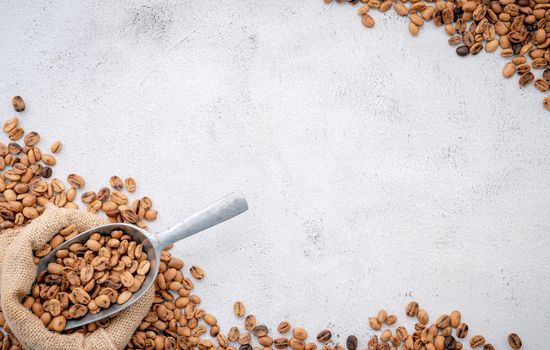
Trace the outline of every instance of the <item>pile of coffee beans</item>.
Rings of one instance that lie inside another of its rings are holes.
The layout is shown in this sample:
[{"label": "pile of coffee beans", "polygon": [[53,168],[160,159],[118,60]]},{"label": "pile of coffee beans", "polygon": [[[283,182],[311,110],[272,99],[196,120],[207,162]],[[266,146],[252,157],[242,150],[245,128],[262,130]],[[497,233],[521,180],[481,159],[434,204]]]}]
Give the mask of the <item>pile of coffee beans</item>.
[{"label": "pile of coffee beans", "polygon": [[41,319],[45,326],[52,330],[60,332],[65,329],[67,319],[76,319],[84,316],[89,313],[95,314],[113,304],[124,304],[140,289],[150,268],[150,264],[141,244],[136,243],[132,237],[119,230],[114,230],[108,235],[93,233],[85,244],[73,243],[66,249],[56,251],[56,261],[48,264],[47,270],[39,275],[29,295],[23,299],[22,303]]},{"label": "pile of coffee beans", "polygon": [[[502,73],[505,78],[517,77],[520,88],[532,85],[541,92],[547,92],[550,88],[550,27],[550,5],[547,0],[425,0],[335,0],[339,3],[362,4],[357,11],[365,27],[370,28],[376,25],[371,10],[385,12],[393,8],[398,15],[409,18],[408,28],[411,35],[417,36],[427,20],[432,22],[438,27],[442,27],[449,36],[448,44],[456,47],[456,53],[460,56],[477,55],[483,50],[489,53],[499,51],[500,55],[510,60],[504,66]],[[544,108],[550,111],[550,96],[545,96],[543,103]],[[327,4],[334,0],[324,0]]]}]

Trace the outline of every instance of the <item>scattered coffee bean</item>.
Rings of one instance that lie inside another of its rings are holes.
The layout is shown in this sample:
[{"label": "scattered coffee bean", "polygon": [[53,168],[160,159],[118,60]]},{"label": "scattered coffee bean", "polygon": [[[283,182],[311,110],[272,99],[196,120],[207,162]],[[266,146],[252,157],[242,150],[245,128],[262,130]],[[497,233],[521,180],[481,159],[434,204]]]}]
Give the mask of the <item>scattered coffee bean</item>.
[{"label": "scattered coffee bean", "polygon": [[25,103],[21,96],[15,96],[13,97],[12,98],[12,105],[15,111],[20,112],[24,111],[25,109]]},{"label": "scattered coffee bean", "polygon": [[355,335],[351,335],[347,337],[346,344],[348,350],[355,350],[357,349],[358,341],[357,337]]},{"label": "scattered coffee bean", "polygon": [[522,341],[520,337],[516,334],[515,333],[511,333],[508,337],[508,342],[510,346],[512,349],[517,350],[521,348],[522,346]]},{"label": "scattered coffee bean", "polygon": [[475,335],[470,338],[470,346],[473,348],[479,347],[485,344],[485,338],[481,335]]}]

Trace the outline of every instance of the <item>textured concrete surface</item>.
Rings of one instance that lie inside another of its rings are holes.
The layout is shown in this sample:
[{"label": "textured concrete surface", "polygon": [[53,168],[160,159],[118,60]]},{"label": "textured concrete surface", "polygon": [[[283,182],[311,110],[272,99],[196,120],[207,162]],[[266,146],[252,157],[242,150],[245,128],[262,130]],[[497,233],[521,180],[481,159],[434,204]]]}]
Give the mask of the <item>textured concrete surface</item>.
[{"label": "textured concrete surface", "polygon": [[64,177],[75,170],[85,176],[91,190],[105,184],[111,174],[138,178],[139,194],[151,194],[160,212],[157,231],[236,188],[244,191],[252,209],[245,215],[177,245],[177,251],[188,262],[203,266],[209,277],[197,286],[205,307],[217,315],[224,329],[233,324],[231,303],[240,298],[260,321],[274,327],[283,318],[315,332],[329,325],[342,337],[357,332],[364,347],[369,333],[367,318],[383,306],[404,318],[403,306],[414,298],[433,314],[460,308],[473,333],[481,333],[502,350],[507,332],[515,330],[523,337],[526,349],[547,348],[550,318],[550,119],[541,107],[542,95],[531,88],[521,93],[516,82],[500,78],[503,59],[494,54],[460,59],[447,44],[445,33],[428,25],[416,39],[408,36],[406,22],[392,14],[375,14],[378,26],[367,32],[350,6],[324,5],[321,0],[209,1],[33,2],[4,1],[1,7],[0,110],[3,120],[13,114],[8,100],[15,93],[25,96],[29,107],[22,117],[24,128],[41,132],[45,145],[58,138],[66,143],[54,175]]}]

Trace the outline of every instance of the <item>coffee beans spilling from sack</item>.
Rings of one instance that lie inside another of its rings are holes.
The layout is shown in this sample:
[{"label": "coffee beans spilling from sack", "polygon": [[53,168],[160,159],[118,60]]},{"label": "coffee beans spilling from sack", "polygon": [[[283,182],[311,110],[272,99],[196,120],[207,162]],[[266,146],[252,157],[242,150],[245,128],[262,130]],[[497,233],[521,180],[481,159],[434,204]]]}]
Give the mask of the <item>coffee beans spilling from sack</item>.
[{"label": "coffee beans spilling from sack", "polygon": [[22,303],[30,308],[42,321],[44,325],[55,331],[61,331],[65,328],[66,320],[84,317],[87,313],[96,314],[102,309],[106,309],[112,304],[124,304],[140,289],[150,268],[150,263],[147,259],[147,254],[143,250],[143,244],[138,244],[121,230],[113,230],[109,236],[93,233],[85,244],[77,243],[70,245],[68,249],[62,249],[56,252],[56,262],[48,263],[47,270],[38,277],[30,295],[25,298]]},{"label": "coffee beans spilling from sack", "polygon": [[[232,306],[235,317],[242,320],[241,327],[233,326],[223,332],[215,316],[200,307],[202,298],[193,292],[195,286],[193,279],[200,281],[206,276],[203,268],[191,266],[187,277],[183,260],[172,256],[168,247],[161,253],[159,273],[154,285],[155,295],[153,304],[125,349],[242,350],[316,350],[319,346],[324,350],[345,350],[344,346],[335,341],[330,329],[321,330],[312,340],[303,327],[292,327],[288,321],[282,321],[276,328],[278,335],[272,334],[268,326],[258,323],[255,315],[246,312],[245,305],[239,301]],[[109,325],[110,319],[105,319],[76,330],[64,331],[66,319],[83,316],[87,312],[95,312],[114,303],[122,303],[139,285],[147,271],[145,252],[119,231],[113,231],[110,236],[95,235],[84,245],[76,245],[60,252],[56,263],[50,265],[47,273],[39,277],[28,296],[21,301],[51,330],[66,333],[78,332],[89,333]],[[397,325],[397,316],[382,310],[367,320],[372,329],[381,333],[367,341],[368,350],[395,350],[399,347],[404,350],[459,350],[463,347],[459,340],[467,336],[468,328],[457,311],[441,316],[429,327],[429,316],[415,301],[407,305],[405,313],[418,319],[413,331],[399,325],[394,331],[382,327]],[[158,213],[152,209],[152,200],[147,197],[131,200],[121,191],[125,188],[130,194],[136,190],[136,181],[129,177],[125,181],[114,175],[109,181],[113,191],[105,187],[96,192],[84,192],[81,197],[91,213],[104,212],[111,222],[126,222],[144,226],[142,220],[155,220]],[[32,180],[38,175],[33,175],[27,183],[44,180],[46,190],[38,194],[24,191],[15,196],[15,201],[23,201],[23,197],[34,195],[37,199],[33,206],[40,215],[46,202],[77,208],[73,203],[77,189],[84,187],[84,180],[79,176],[69,176],[70,194],[61,189],[62,182],[45,182],[43,175],[37,180]],[[35,252],[36,262],[56,247],[79,233],[75,225],[69,225],[61,230],[48,244]],[[0,311],[0,325],[6,333],[0,333],[1,349],[21,349],[19,342],[11,332]],[[470,346],[490,350],[494,349],[480,334],[470,338]],[[345,340],[345,346],[350,350],[361,348],[361,340],[352,334]],[[507,339],[512,349],[519,350],[523,343],[517,334],[511,333]],[[19,181],[10,174],[6,188],[14,189]],[[10,156],[8,166],[27,162],[22,154],[15,162]],[[25,103],[19,96],[13,107],[23,111]],[[26,217],[16,223],[3,225],[4,228],[23,224],[33,219]],[[50,152],[55,153],[61,149],[61,143],[55,141]],[[66,201],[54,199],[62,197],[65,192]],[[45,175],[51,176],[51,167]],[[6,171],[0,174],[4,180]],[[36,167],[47,168],[38,163]],[[51,159],[46,161],[53,165]]]},{"label": "coffee beans spilling from sack", "polygon": [[[368,28],[373,27],[375,23],[371,10],[386,12],[393,7],[397,15],[409,18],[408,28],[411,35],[417,36],[427,20],[432,22],[438,27],[443,27],[449,37],[449,44],[457,47],[456,52],[459,56],[476,55],[482,51],[491,52],[499,51],[501,56],[510,60],[504,66],[502,73],[505,78],[516,76],[520,87],[532,85],[541,92],[547,92],[550,88],[550,3],[546,0],[461,0],[457,1],[431,0],[335,0],[340,3],[362,4],[357,11],[361,17],[363,25]],[[543,107],[550,111],[550,96],[546,96],[543,102]],[[323,0],[328,4],[333,0]]]}]

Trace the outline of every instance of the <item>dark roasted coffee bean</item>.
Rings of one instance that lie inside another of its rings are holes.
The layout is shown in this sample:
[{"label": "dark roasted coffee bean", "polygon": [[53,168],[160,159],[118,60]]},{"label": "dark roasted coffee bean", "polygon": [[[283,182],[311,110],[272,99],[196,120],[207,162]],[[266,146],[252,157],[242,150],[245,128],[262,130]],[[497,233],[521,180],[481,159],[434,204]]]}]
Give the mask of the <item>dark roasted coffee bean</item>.
[{"label": "dark roasted coffee bean", "polygon": [[357,349],[358,341],[357,337],[355,335],[351,335],[347,337],[346,344],[348,350],[355,350]]},{"label": "dark roasted coffee bean", "polygon": [[469,49],[468,47],[464,45],[465,46],[459,46],[456,50],[457,55],[462,56],[467,56],[469,53]]}]

